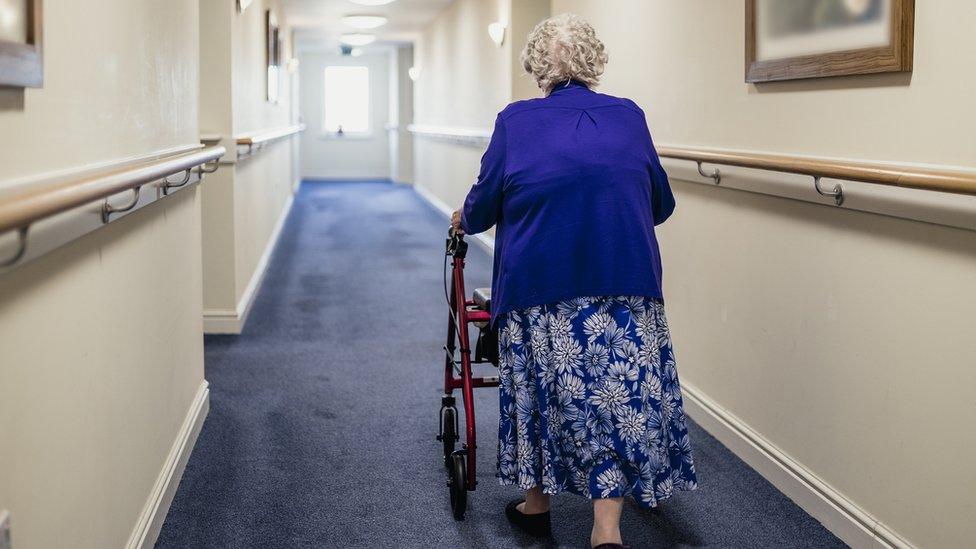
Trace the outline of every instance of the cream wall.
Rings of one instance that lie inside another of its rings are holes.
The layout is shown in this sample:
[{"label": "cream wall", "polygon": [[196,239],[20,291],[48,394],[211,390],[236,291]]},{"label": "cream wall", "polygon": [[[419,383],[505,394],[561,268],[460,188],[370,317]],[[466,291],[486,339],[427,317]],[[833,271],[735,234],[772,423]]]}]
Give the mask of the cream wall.
[{"label": "cream wall", "polygon": [[290,208],[293,194],[292,181],[288,174],[292,159],[290,142],[280,142],[270,146],[259,155],[239,162],[235,167],[235,198],[234,203],[236,279],[238,284],[238,299],[242,299],[245,289],[244,285],[263,274],[266,265],[261,264],[268,259],[262,256],[269,253],[269,248],[274,246],[283,218]]},{"label": "cream wall", "polygon": [[551,3],[547,0],[513,0],[510,6],[511,14],[505,45],[510,59],[511,73],[511,101],[540,97],[542,93],[535,81],[523,68],[520,57],[528,36],[537,24],[550,16],[551,12]]},{"label": "cream wall", "polygon": [[414,119],[414,103],[413,82],[409,75],[409,70],[414,64],[414,45],[398,46],[390,55],[390,126],[388,131],[390,156],[390,177],[395,183],[410,184],[414,183],[413,148],[413,136],[408,130]]},{"label": "cream wall", "polygon": [[[272,9],[276,15],[284,48],[282,59],[283,64],[292,57],[291,30],[286,17],[283,1],[278,0],[253,0],[245,12],[232,16],[233,100],[234,132],[245,133],[289,124],[291,112],[289,105],[291,99],[290,84],[286,68],[282,67],[280,100],[277,104],[266,101],[266,31],[265,14],[268,9]],[[233,7],[237,0],[219,0]]]},{"label": "cream wall", "polygon": [[[415,120],[418,125],[464,128],[491,128],[497,115],[509,102],[538,95],[538,91],[524,74],[517,59],[529,30],[548,14],[549,3],[544,0],[457,0],[426,27],[415,47],[415,65],[421,68],[420,78],[415,85]],[[468,189],[477,176],[483,147],[444,142],[418,135],[414,144],[416,184],[427,190],[432,196],[452,208],[460,205]],[[497,21],[507,23],[508,30],[502,47],[496,47],[487,34],[488,25]]]},{"label": "cream wall", "polygon": [[201,134],[222,135],[229,135],[233,133],[234,119],[233,83],[232,78],[233,60],[233,23],[236,10],[234,2],[216,0],[203,0],[199,5],[201,26],[199,31],[200,49],[200,83],[199,130]]},{"label": "cream wall", "polygon": [[417,123],[441,126],[483,127],[492,125],[497,113],[511,101],[510,91],[512,76],[509,51],[510,39],[503,48],[495,48],[486,31],[490,23],[509,18],[511,0],[457,0],[428,25],[417,44],[415,65],[421,68],[420,77],[415,85],[415,118]]},{"label": "cream wall", "polygon": [[216,310],[226,309],[225,315],[237,317],[236,305],[240,294],[236,277],[236,266],[234,189],[235,177],[233,165],[227,164],[215,173],[208,176],[206,185],[201,190],[202,250],[203,257],[202,298],[205,315],[213,315]]},{"label": "cream wall", "polygon": [[[0,277],[0,509],[10,510],[13,549],[122,547],[147,537],[150,546],[181,474],[181,443],[192,442],[206,405],[201,327],[200,201],[195,187],[158,201]],[[43,90],[0,90],[0,187],[8,186],[13,178],[36,178],[53,171],[69,174],[84,166],[161,152],[197,142],[198,16],[196,0],[152,1],[106,0],[95,2],[45,2],[45,82]]]},{"label": "cream wall", "polygon": [[[969,547],[976,536],[975,472],[961,463],[976,452],[976,402],[969,393],[976,380],[976,340],[972,336],[970,312],[976,308],[976,233],[674,180],[678,206],[675,216],[660,230],[670,319],[686,392],[717,405],[862,512],[866,523],[893,542],[936,548]],[[611,55],[602,91],[633,98],[646,109],[656,142],[821,156],[974,166],[976,139],[968,127],[976,112],[967,94],[976,77],[957,68],[960,58],[974,46],[970,25],[976,6],[961,0],[917,3],[915,74],[879,76],[755,86],[743,84],[743,2],[612,0],[553,0],[553,13],[572,11],[592,21]],[[868,537],[838,526],[826,511],[818,515],[856,547],[869,546]]]},{"label": "cream wall", "polygon": [[[302,177],[314,179],[388,179],[391,175],[389,136],[385,127],[390,121],[390,54],[385,51],[377,51],[353,58],[332,53],[310,51],[300,54],[300,67],[302,87],[302,114],[308,129],[301,139],[302,157]],[[370,134],[363,136],[353,135],[340,138],[323,134],[324,116],[324,69],[331,65],[365,66],[369,69],[370,87]]]},{"label": "cream wall", "polygon": [[[145,1],[102,0],[98,2],[53,2],[45,4],[44,33],[44,89],[26,91],[0,87],[0,179],[7,180],[123,158],[197,142],[197,70],[196,1],[174,0],[165,6]],[[88,31],[79,33],[80,25],[87,25]]]},{"label": "cream wall", "polygon": [[[226,168],[214,175],[203,191],[203,252],[204,327],[207,332],[238,333],[242,329],[282,223],[290,206],[298,173],[297,138],[292,137],[271,143],[249,156],[228,155]],[[234,136],[287,126],[297,122],[292,85],[294,78],[283,65],[279,101],[274,103],[266,101],[266,13],[269,8],[275,11],[284,42],[283,63],[292,57],[290,30],[281,1],[254,0],[243,14],[236,11],[236,0],[209,0],[201,3],[201,41],[204,46],[201,69],[202,79],[201,132],[220,136],[227,149],[236,150]]]},{"label": "cream wall", "polygon": [[573,11],[591,20],[606,43],[610,57],[604,90],[633,95],[642,102],[659,142],[862,159],[908,161],[973,166],[976,137],[967,124],[976,117],[976,105],[967,91],[976,86],[976,73],[957,70],[959,54],[972,48],[973,38],[968,24],[976,15],[976,4],[962,0],[916,3],[915,71],[910,75],[901,74],[806,81],[755,86],[744,84],[744,10],[742,1],[713,2],[697,0],[683,2],[608,0],[596,3],[583,0],[553,0],[553,12]]}]

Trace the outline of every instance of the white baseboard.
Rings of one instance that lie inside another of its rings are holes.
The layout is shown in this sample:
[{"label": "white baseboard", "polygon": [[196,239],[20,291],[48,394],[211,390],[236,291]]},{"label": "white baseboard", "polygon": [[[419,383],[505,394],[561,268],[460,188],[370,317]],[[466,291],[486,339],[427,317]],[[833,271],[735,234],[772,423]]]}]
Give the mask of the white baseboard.
[{"label": "white baseboard", "polygon": [[150,549],[154,546],[180,482],[188,460],[209,410],[209,383],[202,381],[152,490],[126,545],[126,549]]},{"label": "white baseboard", "polygon": [[790,456],[782,451],[729,411],[722,407],[695,386],[682,380],[682,390],[686,413],[703,428],[726,446],[797,504],[847,544],[855,548],[887,548],[910,549],[914,547]]},{"label": "white baseboard", "polygon": [[205,334],[240,334],[242,330],[244,321],[241,313],[234,309],[207,309],[203,311],[203,328]]},{"label": "white baseboard", "polygon": [[[412,186],[419,196],[444,215],[449,220],[454,211],[451,207],[434,195],[430,190],[419,184],[415,183]],[[486,233],[482,233],[472,236],[478,244],[490,254],[494,254],[494,237]]]},{"label": "white baseboard", "polygon": [[204,333],[211,334],[240,334],[245,324],[255,297],[266,272],[269,262],[294,202],[294,197],[290,194],[279,217],[249,282],[236,306],[236,309],[204,309],[203,314],[203,323]]},{"label": "white baseboard", "polygon": [[385,182],[392,182],[388,174],[377,175],[373,176],[366,174],[352,175],[332,174],[313,174],[305,173],[302,177],[303,181],[307,181],[311,183],[317,182],[328,183],[332,182],[343,183],[355,183],[362,182],[366,183]]}]

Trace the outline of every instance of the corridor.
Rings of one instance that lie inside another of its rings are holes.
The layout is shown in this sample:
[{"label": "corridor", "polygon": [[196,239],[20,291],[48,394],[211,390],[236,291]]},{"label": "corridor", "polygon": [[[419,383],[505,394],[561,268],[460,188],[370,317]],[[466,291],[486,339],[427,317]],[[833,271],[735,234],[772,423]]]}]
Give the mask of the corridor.
[{"label": "corridor", "polygon": [[[470,518],[459,524],[452,519],[444,488],[445,475],[436,435],[446,314],[442,273],[446,219],[409,188],[388,183],[305,182],[298,194],[247,327],[240,336],[208,336],[205,345],[212,406],[156,546],[160,548],[247,547],[532,547],[531,539],[517,534],[500,513],[514,490],[499,486],[494,476],[498,396],[491,391],[477,391],[481,483],[472,495]],[[704,431],[692,425],[703,488],[651,512],[628,506],[623,524],[634,547],[845,547],[842,543]],[[585,501],[567,494],[555,500],[554,509],[558,532],[552,547],[578,547],[590,526],[577,518],[588,513]],[[484,287],[489,282],[490,258],[478,245],[471,244],[466,273],[471,284]]]}]

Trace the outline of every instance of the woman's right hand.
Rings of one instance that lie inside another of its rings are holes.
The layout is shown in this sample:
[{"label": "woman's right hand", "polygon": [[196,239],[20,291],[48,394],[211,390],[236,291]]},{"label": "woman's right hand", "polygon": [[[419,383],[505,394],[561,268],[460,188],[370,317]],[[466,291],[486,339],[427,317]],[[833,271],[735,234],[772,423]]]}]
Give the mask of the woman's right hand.
[{"label": "woman's right hand", "polygon": [[461,234],[464,234],[464,230],[461,226],[461,210],[456,210],[452,213],[451,220],[451,226],[454,231]]}]

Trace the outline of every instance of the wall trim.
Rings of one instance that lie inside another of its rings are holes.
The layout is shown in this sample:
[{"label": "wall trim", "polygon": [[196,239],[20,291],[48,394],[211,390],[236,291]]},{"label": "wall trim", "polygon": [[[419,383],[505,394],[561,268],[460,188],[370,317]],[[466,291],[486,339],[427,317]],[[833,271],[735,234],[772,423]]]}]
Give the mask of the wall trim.
[{"label": "wall trim", "polygon": [[[165,195],[161,187],[164,176],[141,185],[142,192],[137,192],[135,204],[130,208],[113,214],[107,222],[102,220],[102,203],[109,202],[118,207],[132,199],[131,188],[60,211],[53,211],[45,206],[39,216],[28,222],[18,222],[19,227],[28,230],[26,246],[21,248],[16,229],[0,230],[0,259],[18,258],[0,269],[0,275],[19,269],[27,264],[124,218],[180,192],[196,188],[203,180],[203,175],[195,170],[196,166],[189,166],[189,178],[183,186],[173,187]],[[61,201],[56,197],[84,189],[87,182],[113,180],[113,184],[124,184],[147,176],[146,171],[160,175],[171,169],[179,168],[165,177],[182,176],[188,169],[188,164],[215,155],[214,151],[207,149],[201,144],[179,146],[111,161],[105,161],[0,182],[0,201],[10,200],[33,199],[50,205]],[[44,197],[53,198],[54,202],[45,201]]]},{"label": "wall trim", "polygon": [[728,410],[724,408],[694,385],[682,380],[682,389],[686,412],[701,426],[726,446],[834,534],[853,547],[913,549],[912,545],[790,456],[777,447]]},{"label": "wall trim", "polygon": [[[823,182],[827,188],[832,188],[835,182],[841,184],[845,199],[842,206],[836,206],[831,199],[819,196],[814,189],[813,180],[810,176],[705,163],[708,172],[717,167],[722,175],[721,183],[715,190],[719,198],[726,189],[805,202],[842,210],[881,215],[976,231],[976,196],[971,196],[915,189],[886,186],[849,180],[828,179]],[[715,187],[713,180],[699,175],[695,162],[662,158],[662,163],[673,182],[677,181]],[[952,167],[924,165],[902,164],[897,166],[948,169]]]},{"label": "wall trim", "polygon": [[[829,188],[836,182],[843,186],[845,201],[841,209],[877,214],[976,231],[976,215],[976,196],[876,185],[853,180],[830,179],[825,182]],[[707,163],[709,173],[714,166],[723,173],[720,187],[819,204],[834,208],[831,199],[821,197],[813,191],[812,177],[796,174]],[[491,128],[447,126],[412,124],[407,129],[416,136],[470,146],[486,146],[490,140]],[[661,157],[661,162],[673,179],[715,187],[712,179],[700,177],[694,162]],[[974,168],[927,163],[907,163],[881,162],[893,167],[956,171],[972,173]],[[857,161],[854,159],[830,158],[841,161]],[[754,154],[757,151],[732,151]]]},{"label": "wall trim", "polygon": [[241,334],[259,288],[262,282],[272,255],[275,249],[288,216],[294,203],[294,195],[289,195],[250,280],[237,304],[235,309],[203,309],[203,323],[204,333],[211,334]]},{"label": "wall trim", "polygon": [[[412,185],[416,193],[437,211],[449,219],[455,209],[449,206],[433,194],[430,190],[423,186],[416,183]],[[490,254],[494,254],[494,237],[486,233],[481,233],[473,236],[476,242],[486,251]]]},{"label": "wall trim", "polygon": [[415,136],[454,143],[460,145],[481,147],[485,146],[489,143],[492,132],[491,128],[475,127],[443,126],[416,124],[409,124],[406,129]]},{"label": "wall trim", "polygon": [[22,186],[41,185],[67,178],[81,178],[99,173],[103,171],[126,168],[142,163],[190,152],[201,148],[198,142],[170,147],[141,154],[112,159],[108,159],[81,165],[18,177],[4,181],[2,187],[4,193],[14,191],[18,192],[22,190]]},{"label": "wall trim", "polygon": [[[778,489],[842,540],[853,547],[885,549],[914,549],[914,546],[813,473],[792,457],[779,449],[740,419],[717,403],[694,385],[682,380],[682,389],[686,413],[702,427]],[[422,185],[415,184],[414,188],[418,195],[447,218],[454,211]],[[475,236],[477,241],[488,253],[494,253],[494,238],[483,233]]]},{"label": "wall trim", "polygon": [[200,385],[180,429],[154,485],[148,499],[126,544],[126,549],[152,549],[160,532],[192,451],[202,428],[205,419],[209,411],[209,383],[204,379]]}]

